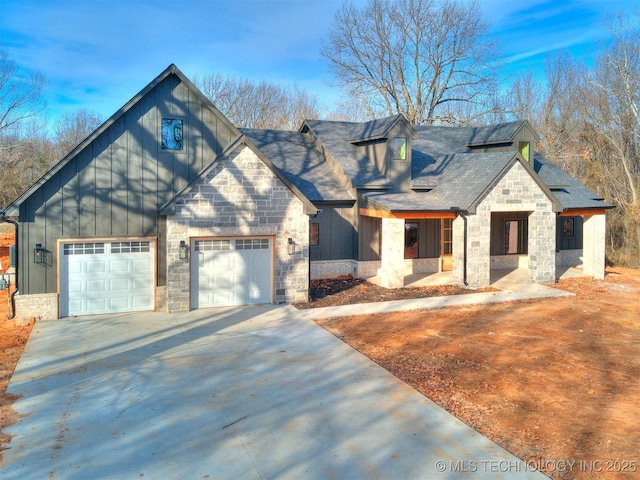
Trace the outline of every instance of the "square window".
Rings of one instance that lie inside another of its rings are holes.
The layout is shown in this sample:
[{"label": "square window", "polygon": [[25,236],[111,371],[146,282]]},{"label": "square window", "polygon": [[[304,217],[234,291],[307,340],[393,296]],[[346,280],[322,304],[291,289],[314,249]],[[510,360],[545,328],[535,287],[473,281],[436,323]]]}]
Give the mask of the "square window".
[{"label": "square window", "polygon": [[393,140],[393,160],[407,160],[407,139],[403,137],[395,137]]},{"label": "square window", "polygon": [[162,121],[161,135],[162,139],[162,150],[183,150],[183,121],[178,119],[169,119],[163,118]]},{"label": "square window", "polygon": [[311,223],[309,232],[310,234],[310,245],[315,246],[319,245],[319,223]]}]

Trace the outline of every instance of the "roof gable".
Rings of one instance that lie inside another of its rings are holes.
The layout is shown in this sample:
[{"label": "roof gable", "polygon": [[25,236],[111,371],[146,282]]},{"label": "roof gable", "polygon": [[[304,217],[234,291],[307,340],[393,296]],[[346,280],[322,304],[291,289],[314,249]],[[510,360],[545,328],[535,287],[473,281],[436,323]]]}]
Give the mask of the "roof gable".
[{"label": "roof gable", "polygon": [[[349,141],[350,139],[363,138],[366,128],[360,123],[335,121],[305,120],[299,132],[312,134],[320,143],[327,157],[342,173],[354,188],[389,188],[393,185],[379,170],[363,150]],[[381,130],[376,128],[378,134]]]},{"label": "roof gable", "polygon": [[135,107],[155,88],[170,76],[174,76],[190,90],[234,135],[240,134],[237,129],[214,105],[175,65],[171,64],[152,81],[77,146],[63,158],[28,189],[8,206],[4,212],[9,216],[15,216],[19,214],[19,207],[24,202],[71,161],[79,155],[111,127],[124,117],[126,113]]},{"label": "roof gable", "polygon": [[302,202],[304,206],[304,212],[307,214],[317,214],[317,209],[313,204],[302,192],[296,185],[289,180],[253,142],[246,135],[242,134],[239,137],[211,162],[193,179],[179,191],[167,202],[158,209],[162,215],[171,215],[175,213],[175,206],[183,197],[192,191],[198,185],[203,182],[207,175],[213,171],[219,163],[228,157],[240,148],[247,147],[270,169],[272,173],[292,191]]},{"label": "roof gable", "polygon": [[326,160],[324,153],[312,136],[304,133],[278,130],[262,130],[241,128],[240,131],[250,139],[253,143],[292,184],[296,185],[305,196],[313,202],[354,202],[354,198],[345,186],[345,182],[335,172]]}]

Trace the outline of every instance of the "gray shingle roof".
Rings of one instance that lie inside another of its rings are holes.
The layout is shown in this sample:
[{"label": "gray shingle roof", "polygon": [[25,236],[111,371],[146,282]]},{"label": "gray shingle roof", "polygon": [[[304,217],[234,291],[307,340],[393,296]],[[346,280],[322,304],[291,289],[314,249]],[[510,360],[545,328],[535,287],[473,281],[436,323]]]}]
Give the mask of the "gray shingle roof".
[{"label": "gray shingle roof", "polygon": [[494,182],[507,167],[515,162],[516,152],[494,152],[490,153],[461,153],[449,155],[439,155],[435,157],[431,157],[422,153],[418,157],[418,162],[414,156],[412,169],[413,185],[426,188],[431,187],[446,204],[464,210],[471,209],[474,203]]},{"label": "gray shingle roof", "polygon": [[470,146],[473,145],[487,145],[505,143],[512,141],[515,136],[525,123],[524,121],[517,121],[493,125],[470,128],[470,135],[465,144]]},{"label": "gray shingle roof", "polygon": [[309,120],[304,123],[320,141],[329,153],[340,166],[346,176],[355,188],[376,187],[390,187],[391,183],[382,175],[374,163],[357,147],[351,141],[373,132],[377,134],[382,130],[382,124],[372,126],[372,122],[359,123],[330,121]]},{"label": "gray shingle roof", "polygon": [[349,192],[342,181],[325,160],[324,155],[316,146],[314,139],[307,134],[289,131],[244,129],[238,129],[255,144],[283,174],[294,185],[312,202],[325,201],[354,201],[353,197]]},{"label": "gray shingle roof", "polygon": [[391,193],[385,192],[365,192],[362,196],[366,199],[373,202],[379,206],[392,212],[415,211],[456,211],[460,210],[458,206],[452,204],[432,191],[412,191],[410,192]]},{"label": "gray shingle roof", "polygon": [[[334,159],[354,188],[375,190],[362,195],[366,198],[392,211],[422,210],[431,211],[470,210],[481,196],[517,159],[517,151],[478,152],[473,146],[510,143],[527,122],[521,121],[483,127],[415,126],[412,142],[412,186],[416,191],[401,193],[384,192],[392,184],[380,172],[372,159],[367,158],[362,149],[355,146],[355,142],[385,137],[402,116],[394,116],[369,122],[351,122],[307,120],[301,130],[308,133],[241,129],[271,160],[278,169],[312,201],[340,201],[352,198],[339,175],[332,170],[325,156],[325,151]],[[532,165],[541,184],[548,186],[560,209],[607,208],[614,206],[603,202],[596,194],[539,154],[536,154]],[[313,136],[321,142],[324,151],[315,145]]]},{"label": "gray shingle roof", "polygon": [[597,194],[585,186],[566,172],[540,154],[535,154],[534,159],[534,168],[543,182],[551,188],[553,194],[565,209],[604,208],[612,208],[614,205],[602,201],[602,197]]}]

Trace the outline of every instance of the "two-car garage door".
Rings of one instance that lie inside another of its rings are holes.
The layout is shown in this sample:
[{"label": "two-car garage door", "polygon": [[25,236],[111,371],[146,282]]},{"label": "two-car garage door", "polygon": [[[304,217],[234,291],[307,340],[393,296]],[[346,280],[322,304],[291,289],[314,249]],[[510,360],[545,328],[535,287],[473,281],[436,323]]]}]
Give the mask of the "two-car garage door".
[{"label": "two-car garage door", "polygon": [[107,242],[65,243],[60,246],[60,316],[67,316],[154,310],[154,243],[149,241],[114,241]]}]

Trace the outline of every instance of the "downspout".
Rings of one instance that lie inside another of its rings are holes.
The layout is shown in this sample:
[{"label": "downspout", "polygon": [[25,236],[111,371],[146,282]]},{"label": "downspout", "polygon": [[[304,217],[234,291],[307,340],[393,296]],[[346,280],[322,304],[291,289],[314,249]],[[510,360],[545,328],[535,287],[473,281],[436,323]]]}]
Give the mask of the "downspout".
[{"label": "downspout", "polygon": [[11,306],[11,313],[7,320],[12,320],[15,316],[15,296],[18,292],[19,286],[18,277],[19,279],[19,255],[18,226],[18,222],[10,219],[6,218],[4,209],[0,213],[0,222],[13,224],[15,229],[15,237],[14,235],[15,243],[15,278],[14,291],[10,294]]}]

